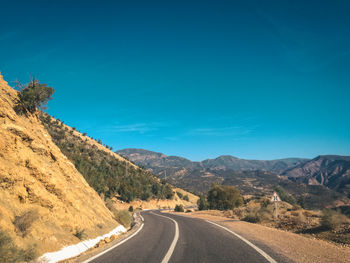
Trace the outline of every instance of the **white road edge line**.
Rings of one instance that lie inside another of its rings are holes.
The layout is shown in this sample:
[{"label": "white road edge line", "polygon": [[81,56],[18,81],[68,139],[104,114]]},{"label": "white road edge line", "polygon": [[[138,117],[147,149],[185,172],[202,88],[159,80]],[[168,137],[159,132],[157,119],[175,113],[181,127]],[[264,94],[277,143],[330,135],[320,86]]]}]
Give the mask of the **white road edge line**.
[{"label": "white road edge line", "polygon": [[206,221],[221,228],[222,228],[231,233],[240,239],[253,248],[265,258],[268,262],[273,263],[277,263],[277,262],[261,249],[256,246],[252,243],[243,237],[239,235],[231,230],[225,227],[215,223],[208,220],[204,220]]},{"label": "white road edge line", "polygon": [[83,263],[87,263],[90,262],[95,259],[99,257],[113,249],[124,243],[136,235],[140,232],[144,225],[143,222],[140,227],[137,231],[127,238],[117,244],[106,250],[88,259],[84,261],[83,262]]},{"label": "white road edge line", "polygon": [[169,217],[153,213],[154,212],[149,212],[155,215],[169,219],[173,221],[175,225],[175,233],[174,238],[170,246],[168,251],[161,262],[162,263],[168,263],[172,255],[176,245],[179,238],[179,230],[178,223],[173,219]]}]

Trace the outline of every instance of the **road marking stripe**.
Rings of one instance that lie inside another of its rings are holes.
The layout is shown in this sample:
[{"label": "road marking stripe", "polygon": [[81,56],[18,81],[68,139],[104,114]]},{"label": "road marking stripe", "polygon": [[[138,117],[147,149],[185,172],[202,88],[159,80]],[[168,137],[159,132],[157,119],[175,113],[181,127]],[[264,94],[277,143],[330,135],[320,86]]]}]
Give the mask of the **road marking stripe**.
[{"label": "road marking stripe", "polygon": [[222,228],[231,233],[240,239],[253,248],[265,258],[268,262],[273,263],[278,263],[266,253],[262,250],[249,241],[243,237],[239,235],[231,230],[225,227],[215,223],[208,220],[204,220],[212,224]]},{"label": "road marking stripe", "polygon": [[83,262],[83,263],[87,263],[90,262],[95,259],[99,257],[113,249],[124,243],[136,235],[140,232],[144,225],[143,222],[140,227],[137,231],[127,238],[117,244],[106,250],[88,259],[84,261]]},{"label": "road marking stripe", "polygon": [[175,235],[170,247],[168,251],[164,257],[161,263],[168,263],[174,251],[176,245],[179,238],[179,232],[178,223],[173,219],[169,217],[153,213],[154,212],[149,212],[155,215],[169,219],[173,221],[175,225]]}]

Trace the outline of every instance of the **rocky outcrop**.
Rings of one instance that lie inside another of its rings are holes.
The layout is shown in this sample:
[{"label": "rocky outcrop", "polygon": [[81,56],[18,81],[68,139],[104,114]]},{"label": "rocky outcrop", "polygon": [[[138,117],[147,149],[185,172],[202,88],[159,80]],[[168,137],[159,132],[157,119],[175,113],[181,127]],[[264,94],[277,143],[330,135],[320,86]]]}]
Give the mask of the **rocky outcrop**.
[{"label": "rocky outcrop", "polygon": [[329,188],[345,194],[350,198],[350,156],[325,155],[323,156],[319,156],[303,164],[301,164],[291,169],[289,169],[282,173],[283,176],[286,176],[290,179],[294,181],[301,182],[311,185],[323,185]]}]

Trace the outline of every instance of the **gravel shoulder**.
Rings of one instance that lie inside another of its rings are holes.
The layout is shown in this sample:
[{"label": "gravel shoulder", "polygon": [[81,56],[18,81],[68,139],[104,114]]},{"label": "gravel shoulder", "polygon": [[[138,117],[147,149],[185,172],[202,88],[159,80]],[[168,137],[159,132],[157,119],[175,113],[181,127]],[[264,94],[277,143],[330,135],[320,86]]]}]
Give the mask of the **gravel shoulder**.
[{"label": "gravel shoulder", "polygon": [[203,211],[200,212],[186,213],[186,216],[190,216],[195,218],[199,218],[211,221],[226,227],[254,243],[259,244],[264,244],[264,246],[292,262],[318,262],[333,263],[337,262],[342,263],[350,262],[350,247],[343,247],[321,240],[304,237],[304,236],[260,225],[231,219],[219,216],[211,215]]}]

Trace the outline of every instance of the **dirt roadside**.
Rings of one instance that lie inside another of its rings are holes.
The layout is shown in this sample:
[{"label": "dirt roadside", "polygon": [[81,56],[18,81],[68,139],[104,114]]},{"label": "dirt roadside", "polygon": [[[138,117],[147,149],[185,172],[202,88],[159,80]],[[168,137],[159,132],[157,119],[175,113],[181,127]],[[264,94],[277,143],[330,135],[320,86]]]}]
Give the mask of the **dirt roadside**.
[{"label": "dirt roadside", "polygon": [[225,217],[211,215],[206,212],[202,211],[200,212],[186,213],[185,216],[190,216],[195,218],[199,218],[211,221],[226,227],[252,242],[265,244],[268,248],[293,262],[305,262],[343,263],[350,262],[350,248],[340,246],[321,240],[309,238],[296,234],[256,224],[235,220],[229,219]]},{"label": "dirt roadside", "polygon": [[138,231],[143,223],[142,219],[140,216],[139,212],[135,212],[137,213],[134,213],[134,223],[131,229],[130,229],[125,233],[120,235],[114,240],[108,243],[101,246],[92,248],[83,253],[76,257],[66,260],[59,262],[62,263],[80,263],[85,261],[97,255],[114,246],[128,238],[132,235],[137,231]]}]

